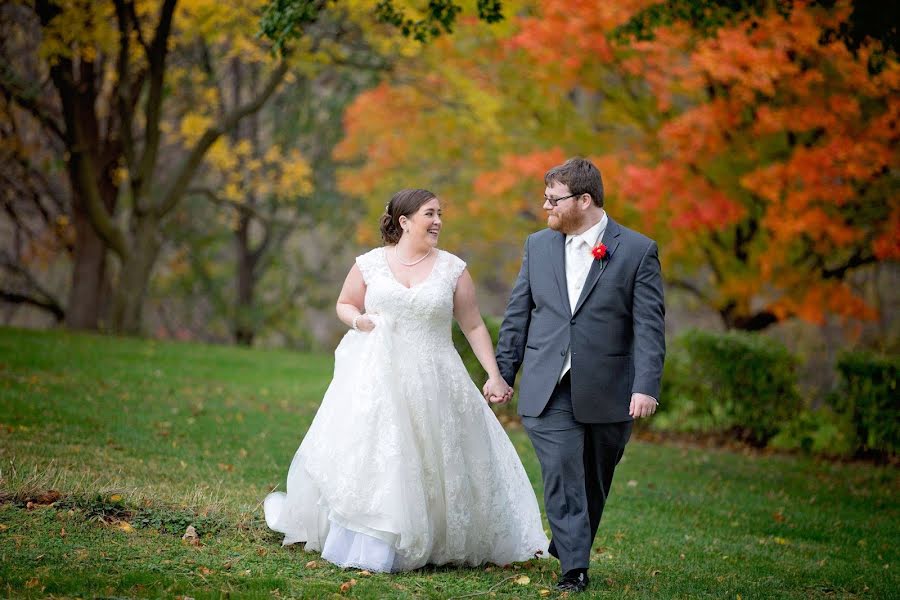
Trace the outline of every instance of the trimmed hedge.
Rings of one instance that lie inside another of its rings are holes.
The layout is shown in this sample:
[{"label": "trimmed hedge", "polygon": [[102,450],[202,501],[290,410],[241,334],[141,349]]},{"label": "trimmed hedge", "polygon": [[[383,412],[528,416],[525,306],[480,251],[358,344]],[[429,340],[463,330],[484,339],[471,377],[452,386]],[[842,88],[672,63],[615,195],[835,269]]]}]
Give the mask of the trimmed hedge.
[{"label": "trimmed hedge", "polygon": [[836,412],[849,418],[855,430],[858,450],[869,453],[896,455],[900,446],[900,397],[897,387],[900,370],[900,356],[881,356],[867,352],[849,352],[842,354],[837,363],[839,378],[838,389],[829,398],[829,402]]},{"label": "trimmed hedge", "polygon": [[782,345],[768,337],[742,332],[716,333],[691,329],[675,339],[667,355],[659,413],[652,424],[654,428],[685,431],[719,433],[732,432],[745,441],[763,446],[804,408],[798,389],[796,373],[799,360]]}]

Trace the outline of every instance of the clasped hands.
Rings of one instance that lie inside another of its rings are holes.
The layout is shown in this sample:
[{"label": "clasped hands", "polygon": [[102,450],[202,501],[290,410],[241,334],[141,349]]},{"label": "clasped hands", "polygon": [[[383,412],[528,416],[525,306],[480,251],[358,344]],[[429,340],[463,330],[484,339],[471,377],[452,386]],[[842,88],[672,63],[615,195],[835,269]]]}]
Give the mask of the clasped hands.
[{"label": "clasped hands", "polygon": [[502,378],[489,378],[485,383],[482,390],[484,396],[487,401],[493,404],[503,404],[507,402],[512,398],[513,392],[513,388],[508,385]]}]

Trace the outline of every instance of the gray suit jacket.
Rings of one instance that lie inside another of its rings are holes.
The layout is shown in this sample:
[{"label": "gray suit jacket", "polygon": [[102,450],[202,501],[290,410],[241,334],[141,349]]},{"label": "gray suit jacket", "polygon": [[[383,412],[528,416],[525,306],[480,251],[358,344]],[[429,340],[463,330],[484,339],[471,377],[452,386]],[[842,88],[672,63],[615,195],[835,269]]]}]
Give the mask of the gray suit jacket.
[{"label": "gray suit jacket", "polygon": [[608,258],[593,261],[573,315],[568,298],[564,253],[565,235],[547,228],[532,235],[526,240],[521,269],[512,291],[500,330],[497,357],[501,375],[512,386],[521,367],[522,377],[519,389],[518,412],[524,416],[540,416],[555,387],[568,349],[572,350],[571,382],[574,417],[582,423],[604,423],[628,421],[631,393],[640,392],[658,399],[665,351],[663,292],[657,246],[654,241],[609,219],[602,241],[608,248]]}]

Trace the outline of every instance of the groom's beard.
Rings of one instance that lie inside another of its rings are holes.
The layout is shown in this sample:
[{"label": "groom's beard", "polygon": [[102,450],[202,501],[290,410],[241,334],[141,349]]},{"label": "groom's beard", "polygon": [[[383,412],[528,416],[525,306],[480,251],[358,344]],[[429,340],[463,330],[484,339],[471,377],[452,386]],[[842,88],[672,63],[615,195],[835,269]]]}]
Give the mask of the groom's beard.
[{"label": "groom's beard", "polygon": [[574,233],[580,229],[585,221],[586,217],[582,211],[576,210],[568,210],[570,211],[552,213],[548,215],[548,227],[556,231],[566,234]]}]

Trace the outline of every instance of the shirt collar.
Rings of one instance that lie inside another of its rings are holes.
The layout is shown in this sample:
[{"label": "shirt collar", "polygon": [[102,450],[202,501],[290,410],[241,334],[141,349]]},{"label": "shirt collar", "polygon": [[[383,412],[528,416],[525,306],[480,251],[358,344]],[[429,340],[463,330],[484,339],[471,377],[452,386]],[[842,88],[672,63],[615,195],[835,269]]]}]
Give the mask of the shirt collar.
[{"label": "shirt collar", "polygon": [[566,244],[570,243],[574,238],[579,237],[583,239],[592,249],[595,246],[597,242],[601,240],[608,223],[608,216],[604,209],[603,215],[599,222],[581,234],[577,235],[570,234],[566,235]]}]

